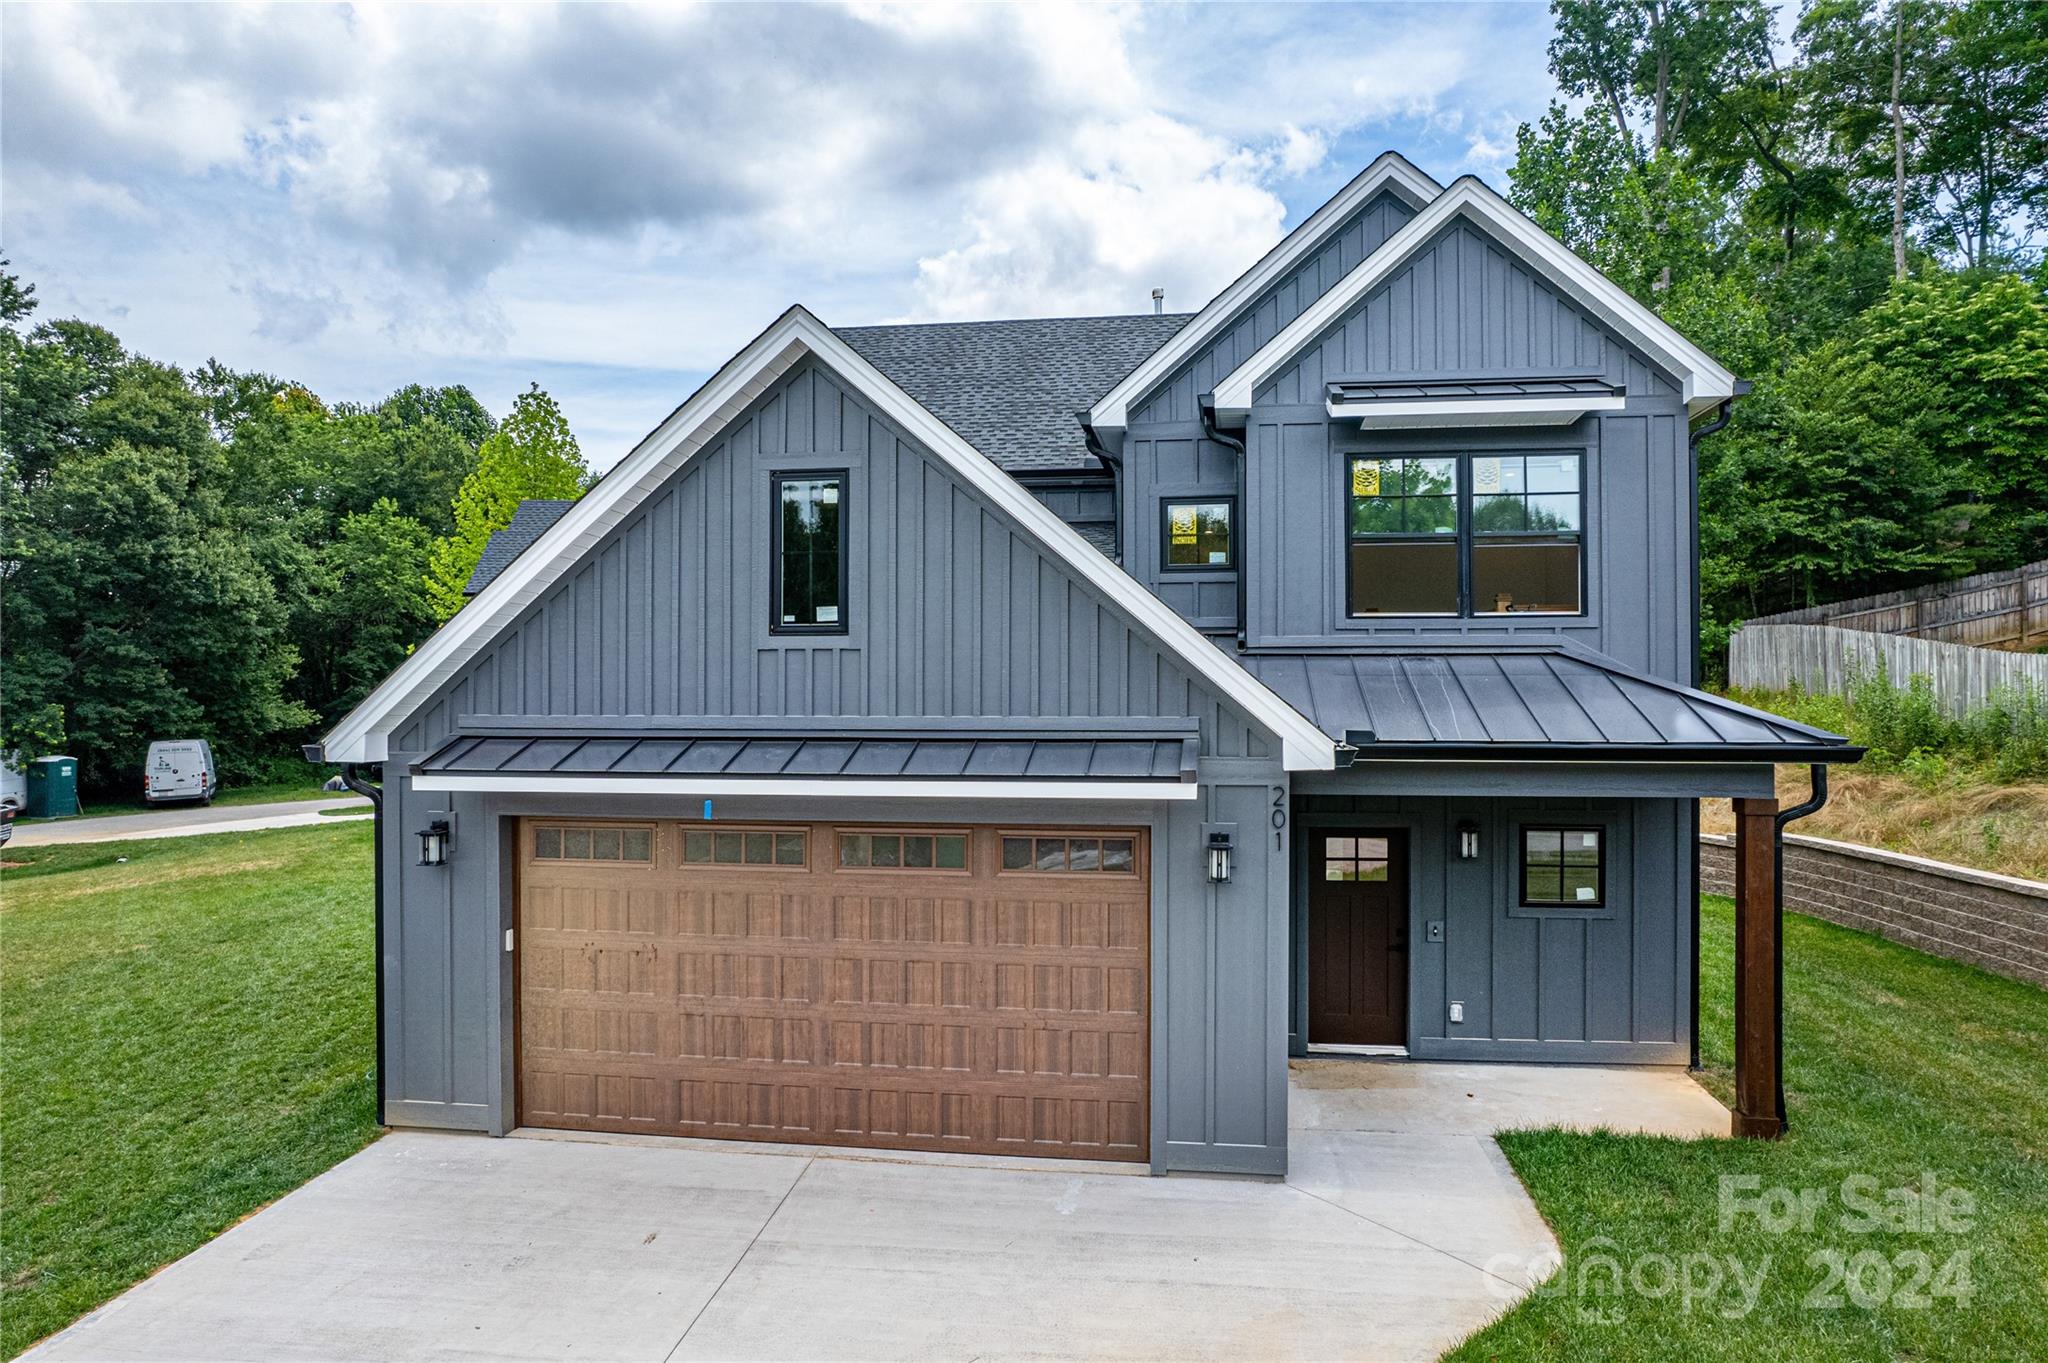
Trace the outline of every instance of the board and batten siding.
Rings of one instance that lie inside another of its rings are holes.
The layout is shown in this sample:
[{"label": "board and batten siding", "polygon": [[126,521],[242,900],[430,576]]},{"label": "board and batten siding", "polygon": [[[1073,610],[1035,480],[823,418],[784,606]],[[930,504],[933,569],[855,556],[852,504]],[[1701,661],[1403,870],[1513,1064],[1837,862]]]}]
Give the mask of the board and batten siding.
[{"label": "board and batten siding", "polygon": [[[662,797],[448,794],[413,790],[405,768],[449,736],[461,717],[566,718],[632,732],[698,716],[760,717],[777,725],[827,727],[835,717],[1105,719],[1124,715],[1193,718],[1202,730],[1201,791],[1194,802],[1120,803],[720,798],[719,819],[1144,825],[1153,837],[1152,1149],[1155,1169],[1285,1172],[1286,846],[1268,830],[1269,807],[1289,789],[1273,739],[1193,679],[1090,587],[813,361],[797,367],[562,577],[561,582],[399,728],[386,766],[384,840],[387,1115],[395,1124],[506,1132],[517,1120],[513,1035],[513,827],[519,815],[689,818],[699,803]],[[768,630],[769,475],[775,471],[847,469],[851,616],[847,636],[776,636]],[[1212,825],[1242,829],[1232,881],[1212,886],[1202,874],[1203,835]],[[420,867],[412,831],[440,818],[453,825],[449,865]]]},{"label": "board and batten siding", "polygon": [[[1121,716],[1188,717],[1199,720],[1205,757],[1267,757],[1275,751],[1268,734],[1205,688],[1080,577],[813,361],[805,361],[738,419],[727,434],[674,476],[402,728],[395,749],[419,755],[456,733],[461,716],[618,718],[622,721],[701,716],[789,719],[979,717],[1100,721]],[[849,599],[845,634],[776,634],[770,629],[771,475],[845,469]]]},{"label": "board and batten siding", "polygon": [[[1259,389],[1247,425],[1247,636],[1253,648],[1412,640],[1417,644],[1571,638],[1651,675],[1688,683],[1691,675],[1692,514],[1685,407],[1676,384],[1479,230],[1456,221],[1331,326],[1297,361]],[[1346,614],[1346,456],[1539,453],[1547,451],[1585,454],[1586,609],[1580,616],[1350,617]],[[1593,374],[1627,388],[1626,408],[1563,426],[1367,432],[1327,416],[1325,384],[1342,379],[1524,377]]]},{"label": "board and batten siding", "polygon": [[1159,505],[1166,499],[1229,497],[1236,494],[1238,477],[1236,452],[1206,438],[1196,400],[1324,294],[1413,216],[1415,209],[1391,191],[1381,191],[1333,229],[1324,242],[1228,320],[1197,352],[1132,404],[1124,442],[1124,567],[1198,628],[1215,634],[1234,633],[1238,626],[1237,571],[1163,572]]},{"label": "board and batten siding", "polygon": [[[1363,789],[1356,795],[1317,794],[1300,797],[1295,923],[1296,993],[1291,1028],[1298,1053],[1306,1021],[1306,890],[1319,835],[1351,828],[1404,828],[1410,837],[1410,1051],[1419,1058],[1597,1063],[1687,1063],[1692,1039],[1688,840],[1694,827],[1691,801],[1609,800],[1548,797],[1451,798],[1379,794]],[[1530,822],[1599,826],[1607,839],[1606,902],[1597,910],[1518,908],[1519,829]],[[1468,819],[1479,827],[1481,856],[1468,862],[1453,855],[1457,826]],[[1366,788],[1371,772],[1343,773]],[[1430,941],[1430,923],[1443,924],[1442,941]],[[1464,1006],[1461,1023],[1448,1016],[1453,1001]]]}]

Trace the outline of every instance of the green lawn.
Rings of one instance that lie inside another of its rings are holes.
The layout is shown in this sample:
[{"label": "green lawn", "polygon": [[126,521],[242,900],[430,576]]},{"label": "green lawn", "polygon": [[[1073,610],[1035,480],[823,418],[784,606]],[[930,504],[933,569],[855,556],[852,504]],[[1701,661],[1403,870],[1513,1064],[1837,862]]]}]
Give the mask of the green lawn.
[{"label": "green lawn", "polygon": [[[1565,1268],[1549,1285],[1451,1356],[1466,1363],[1482,1360],[1994,1360],[2048,1357],[2048,992],[1797,915],[1789,917],[1786,957],[1789,1136],[1774,1143],[1527,1132],[1502,1137],[1505,1151],[1565,1247]],[[1725,899],[1705,911],[1702,952],[1705,1083],[1724,1101],[1731,1099],[1732,919]],[[1883,1200],[1892,1190],[1963,1189],[1975,1202],[1967,1226],[1899,1193],[1902,1227],[1854,1229],[1864,1218],[1842,1200],[1845,1178],[1873,1179],[1851,1190]],[[1759,1229],[1757,1216],[1739,1209],[1733,1229],[1721,1229],[1721,1176],[1756,1176],[1757,1190],[1734,1190],[1734,1202],[1815,1190],[1811,1228]],[[1728,1260],[1759,1287],[1748,1310]],[[1608,1263],[1628,1274],[1621,1294],[1606,1293]],[[1852,1274],[1830,1283],[1830,1256]]]},{"label": "green lawn", "polygon": [[10,860],[30,863],[0,874],[0,1150],[4,1150],[0,1227],[0,1353],[10,1357],[374,1138],[370,826],[366,823],[111,844],[7,849]]}]

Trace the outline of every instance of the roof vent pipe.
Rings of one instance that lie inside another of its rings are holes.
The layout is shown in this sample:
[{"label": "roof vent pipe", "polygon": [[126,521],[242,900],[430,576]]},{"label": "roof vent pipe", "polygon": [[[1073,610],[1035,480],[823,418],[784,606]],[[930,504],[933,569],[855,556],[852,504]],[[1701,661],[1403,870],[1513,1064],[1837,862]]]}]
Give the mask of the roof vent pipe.
[{"label": "roof vent pipe", "polygon": [[1154,287],[1151,291],[1154,315],[1162,315],[1164,308],[1165,291],[1163,287]]}]

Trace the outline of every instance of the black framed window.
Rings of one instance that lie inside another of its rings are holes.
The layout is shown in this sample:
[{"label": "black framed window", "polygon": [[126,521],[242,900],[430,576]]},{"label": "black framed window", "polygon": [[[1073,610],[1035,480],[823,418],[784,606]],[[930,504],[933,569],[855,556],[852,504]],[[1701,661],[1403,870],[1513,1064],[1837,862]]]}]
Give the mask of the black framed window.
[{"label": "black framed window", "polygon": [[1348,580],[1350,614],[1457,615],[1460,607],[1460,461],[1456,458],[1416,457],[1353,457],[1349,467]]},{"label": "black framed window", "polygon": [[1548,613],[1575,614],[1581,612],[1582,457],[1576,453],[1485,456],[1471,458],[1471,593],[1473,614]]},{"label": "black framed window", "polygon": [[843,471],[775,474],[771,483],[775,513],[772,555],[771,628],[778,632],[846,633],[847,627],[847,558],[844,541],[847,476]]},{"label": "black framed window", "polygon": [[1350,616],[1421,615],[1583,614],[1584,608],[1584,456],[1577,451],[1520,454],[1431,456],[1352,456],[1347,462],[1347,611]]},{"label": "black framed window", "polygon": [[1235,566],[1234,547],[1235,497],[1197,499],[1167,499],[1162,502],[1162,571],[1192,571],[1226,569]]},{"label": "black framed window", "polygon": [[1521,902],[1524,907],[1568,907],[1597,908],[1605,905],[1605,831],[1596,827],[1530,826],[1522,828]]}]

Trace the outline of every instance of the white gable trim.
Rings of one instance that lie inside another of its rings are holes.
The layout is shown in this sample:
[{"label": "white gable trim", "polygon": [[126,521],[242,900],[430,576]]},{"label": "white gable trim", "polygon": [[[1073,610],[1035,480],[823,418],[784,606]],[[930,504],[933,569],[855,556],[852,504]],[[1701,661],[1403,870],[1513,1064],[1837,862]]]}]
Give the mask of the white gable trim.
[{"label": "white gable trim", "polygon": [[1441,186],[1398,154],[1388,150],[1377,159],[1206,306],[1177,333],[1121,381],[1090,410],[1088,422],[1098,430],[1123,428],[1128,422],[1128,408],[1169,375],[1235,318],[1238,313],[1313,251],[1323,245],[1330,232],[1382,189],[1390,189],[1419,210],[1441,194]]},{"label": "white gable trim", "polygon": [[1392,236],[1377,250],[1214,388],[1214,403],[1219,420],[1240,421],[1248,414],[1255,389],[1295,359],[1454,218],[1462,216],[1485,229],[1570,298],[1678,378],[1688,407],[1697,414],[1735,395],[1735,377],[1657,315],[1565,247],[1477,179],[1469,177],[1459,180]]},{"label": "white gable trim", "polygon": [[335,727],[322,744],[329,762],[385,761],[391,731],[494,640],[496,636],[680,467],[723,435],[726,425],[806,354],[817,356],[970,486],[1017,521],[1060,561],[1129,616],[1173,656],[1281,741],[1284,765],[1291,770],[1330,770],[1335,756],[1329,737],[1205,638],[1172,609],[1084,540],[1048,508],[862,358],[800,305],[787,311],[706,383]]}]

